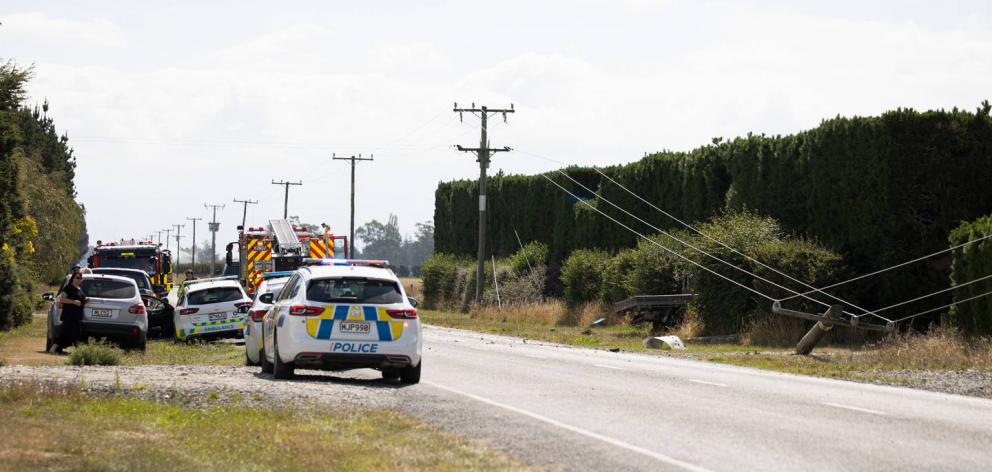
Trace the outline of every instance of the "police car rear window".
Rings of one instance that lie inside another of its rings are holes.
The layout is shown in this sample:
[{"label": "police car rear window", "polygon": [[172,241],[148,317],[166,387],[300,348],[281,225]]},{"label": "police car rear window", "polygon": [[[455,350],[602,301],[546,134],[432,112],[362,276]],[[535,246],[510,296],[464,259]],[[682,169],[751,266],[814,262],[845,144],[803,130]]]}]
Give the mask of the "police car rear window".
[{"label": "police car rear window", "polygon": [[387,280],[379,280],[359,278],[331,278],[310,280],[307,290],[307,301],[333,303],[337,302],[348,303],[389,304],[402,303],[403,299],[398,284]]},{"label": "police car rear window", "polygon": [[227,302],[242,300],[244,297],[240,289],[236,287],[216,287],[201,290],[189,293],[187,305],[202,305]]},{"label": "police car rear window", "polygon": [[85,296],[94,298],[115,299],[129,299],[135,297],[136,293],[135,286],[128,282],[109,279],[84,279],[82,285],[82,290]]}]

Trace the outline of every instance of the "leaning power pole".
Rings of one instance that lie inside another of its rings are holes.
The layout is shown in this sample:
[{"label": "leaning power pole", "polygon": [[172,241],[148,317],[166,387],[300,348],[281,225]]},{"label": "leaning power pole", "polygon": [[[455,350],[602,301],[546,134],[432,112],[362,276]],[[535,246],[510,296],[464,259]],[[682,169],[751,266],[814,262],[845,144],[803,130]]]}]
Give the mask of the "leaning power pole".
[{"label": "leaning power pole", "polygon": [[374,156],[370,154],[370,158],[362,158],[360,153],[357,158],[356,156],[338,158],[335,154],[332,154],[332,160],[346,160],[351,162],[351,203],[350,226],[350,236],[349,243],[353,249],[355,242],[355,175],[356,161],[372,161]]},{"label": "leaning power pole", "polygon": [[225,209],[225,204],[206,204],[205,202],[204,207],[213,209],[212,221],[208,225],[208,230],[212,233],[211,252],[211,266],[210,275],[212,276],[216,274],[216,234],[219,229],[219,224],[216,219],[216,212],[218,208]]},{"label": "leaning power pole", "polygon": [[486,188],[487,168],[492,154],[499,152],[508,152],[512,148],[506,147],[496,149],[490,148],[487,133],[487,120],[490,114],[502,114],[505,123],[507,118],[507,113],[515,113],[512,103],[509,109],[491,109],[485,106],[476,107],[473,102],[471,108],[459,108],[456,102],[452,111],[459,113],[459,117],[463,120],[463,113],[468,112],[479,115],[481,122],[481,133],[480,144],[478,148],[467,148],[457,145],[457,150],[465,152],[473,152],[477,154],[480,167],[479,190],[479,223],[478,260],[475,301],[481,300],[484,275],[484,265],[486,258],[486,213],[487,209],[486,194]]},{"label": "leaning power pole", "polygon": [[195,275],[196,272],[195,262],[196,248],[196,222],[204,218],[198,218],[186,217],[187,220],[192,221],[192,246],[191,267]]},{"label": "leaning power pole", "polygon": [[278,181],[272,180],[272,185],[283,185],[285,188],[284,211],[284,219],[288,218],[288,193],[290,185],[302,186],[302,181],[293,182],[287,181]]},{"label": "leaning power pole", "polygon": [[243,203],[243,212],[242,227],[244,227],[246,220],[247,206],[250,204],[258,204],[258,200],[240,200],[236,198],[232,200],[236,203]]}]

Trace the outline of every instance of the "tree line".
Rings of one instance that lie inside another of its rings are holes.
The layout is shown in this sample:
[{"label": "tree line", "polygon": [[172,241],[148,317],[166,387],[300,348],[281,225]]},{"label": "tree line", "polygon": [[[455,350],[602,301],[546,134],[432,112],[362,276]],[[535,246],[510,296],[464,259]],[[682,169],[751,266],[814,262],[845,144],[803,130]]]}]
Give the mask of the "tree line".
[{"label": "tree line", "polygon": [[83,206],[75,201],[76,193],[74,183],[76,159],[65,135],[58,135],[52,118],[48,115],[49,105],[47,101],[40,105],[28,106],[25,88],[32,75],[31,69],[8,61],[0,63],[0,329],[8,329],[28,321],[36,302],[35,287],[41,284],[58,283],[86,250],[88,243]]}]

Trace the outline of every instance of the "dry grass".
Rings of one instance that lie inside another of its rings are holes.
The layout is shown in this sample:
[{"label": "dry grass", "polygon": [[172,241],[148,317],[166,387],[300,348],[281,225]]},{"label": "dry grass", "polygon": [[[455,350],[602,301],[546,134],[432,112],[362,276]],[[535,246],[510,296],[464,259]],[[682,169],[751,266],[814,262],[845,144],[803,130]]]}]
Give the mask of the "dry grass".
[{"label": "dry grass", "polygon": [[475,319],[505,323],[525,323],[552,326],[559,325],[561,321],[569,317],[568,311],[563,303],[559,301],[532,303],[504,306],[500,309],[493,305],[478,305],[471,307],[470,316]]},{"label": "dry grass", "polygon": [[781,316],[766,316],[752,322],[741,336],[741,343],[748,346],[753,345],[786,347],[795,345],[809,329],[809,321]]},{"label": "dry grass", "polygon": [[422,302],[422,289],[423,283],[421,278],[403,277],[400,280],[408,297],[412,297]]},{"label": "dry grass", "polygon": [[947,328],[937,328],[926,334],[907,334],[895,336],[881,343],[877,347],[852,354],[848,362],[858,362],[891,370],[960,370],[973,369],[987,371],[992,371],[992,339],[967,339],[954,330]]},{"label": "dry grass", "polygon": [[681,324],[668,330],[666,334],[677,336],[684,341],[700,336],[704,329],[704,324],[701,318],[695,310],[690,307],[688,308]]}]

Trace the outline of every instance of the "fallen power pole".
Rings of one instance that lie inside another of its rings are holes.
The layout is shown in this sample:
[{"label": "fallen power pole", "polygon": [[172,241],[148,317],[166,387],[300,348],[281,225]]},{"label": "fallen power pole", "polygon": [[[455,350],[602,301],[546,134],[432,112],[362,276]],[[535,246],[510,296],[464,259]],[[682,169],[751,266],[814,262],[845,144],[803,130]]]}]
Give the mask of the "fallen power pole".
[{"label": "fallen power pole", "polygon": [[515,111],[512,104],[509,109],[491,109],[485,106],[476,107],[473,102],[471,108],[460,108],[456,102],[452,111],[459,113],[459,118],[463,119],[463,113],[468,112],[479,115],[481,122],[481,133],[480,144],[478,148],[467,148],[457,145],[459,151],[476,153],[480,167],[479,190],[479,223],[478,260],[475,301],[481,300],[484,275],[484,265],[486,258],[486,213],[487,209],[486,194],[486,186],[487,170],[492,154],[499,152],[508,152],[512,148],[506,147],[494,149],[490,147],[487,134],[488,118],[490,114],[502,114],[505,123],[507,114]]},{"label": "fallen power pole", "polygon": [[236,198],[232,200],[236,203],[243,203],[243,212],[242,227],[244,227],[246,220],[247,206],[250,204],[258,204],[258,200],[240,200]]},{"label": "fallen power pole", "polygon": [[278,181],[272,180],[272,185],[282,185],[285,187],[284,210],[284,219],[288,219],[288,193],[290,185],[302,186],[302,181],[293,182],[287,181]]},{"label": "fallen power pole", "polygon": [[225,209],[225,204],[206,204],[205,202],[204,207],[213,209],[212,220],[208,225],[208,230],[212,233],[211,252],[211,261],[212,263],[210,273],[211,276],[216,274],[216,234],[219,230],[219,224],[216,219],[216,212],[218,208]]},{"label": "fallen power pole", "polygon": [[350,232],[350,237],[349,242],[354,248],[355,240],[355,224],[354,220],[355,214],[355,174],[356,162],[361,161],[372,161],[374,156],[370,154],[370,158],[362,158],[360,153],[357,158],[356,156],[338,158],[336,155],[332,154],[332,160],[346,160],[351,162],[351,195]]}]

